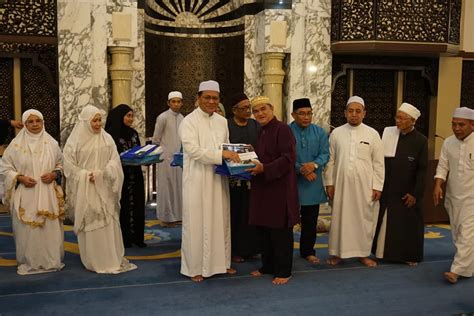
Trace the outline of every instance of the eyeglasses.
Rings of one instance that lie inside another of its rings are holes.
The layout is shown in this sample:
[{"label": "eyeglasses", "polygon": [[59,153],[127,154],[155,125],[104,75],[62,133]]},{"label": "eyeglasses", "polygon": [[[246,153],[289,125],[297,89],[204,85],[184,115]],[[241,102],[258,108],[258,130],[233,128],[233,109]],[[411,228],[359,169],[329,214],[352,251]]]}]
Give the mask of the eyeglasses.
[{"label": "eyeglasses", "polygon": [[234,107],[234,109],[241,111],[250,111],[250,106],[246,106],[242,107]]},{"label": "eyeglasses", "polygon": [[313,116],[313,112],[296,112],[296,115],[304,117],[306,116],[311,117]]},{"label": "eyeglasses", "polygon": [[215,102],[219,101],[219,97],[215,96],[210,96],[206,95],[201,97],[206,101],[217,101]]}]

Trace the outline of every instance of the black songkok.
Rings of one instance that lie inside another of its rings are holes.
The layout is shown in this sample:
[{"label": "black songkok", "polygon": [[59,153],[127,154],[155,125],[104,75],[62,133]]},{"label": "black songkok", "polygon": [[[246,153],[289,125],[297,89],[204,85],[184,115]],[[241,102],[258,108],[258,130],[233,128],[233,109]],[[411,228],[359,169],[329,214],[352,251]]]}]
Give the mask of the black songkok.
[{"label": "black songkok", "polygon": [[293,101],[293,112],[296,112],[298,109],[303,108],[307,108],[307,107],[311,108],[311,104],[309,99],[307,98],[300,98],[302,99],[297,99]]},{"label": "black songkok", "polygon": [[248,98],[246,94],[242,92],[235,94],[230,97],[229,98],[227,103],[226,104],[230,105],[232,107],[236,106],[238,103],[244,100],[248,100]]}]

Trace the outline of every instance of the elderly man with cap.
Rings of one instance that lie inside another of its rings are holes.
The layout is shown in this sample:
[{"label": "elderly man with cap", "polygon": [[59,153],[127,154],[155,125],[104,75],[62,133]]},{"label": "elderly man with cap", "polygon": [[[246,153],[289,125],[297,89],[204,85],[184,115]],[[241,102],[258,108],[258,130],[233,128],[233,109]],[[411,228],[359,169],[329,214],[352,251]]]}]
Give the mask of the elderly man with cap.
[{"label": "elderly man with cap", "polygon": [[[249,180],[240,180],[231,177],[229,180],[230,191],[231,229],[232,251],[232,261],[237,263],[244,262],[247,258],[251,258],[260,253],[261,249],[260,235],[255,226],[249,225],[249,208],[250,190],[251,186]],[[255,148],[256,146],[258,134],[260,126],[254,119],[250,118],[251,114],[251,108],[249,98],[242,92],[231,96],[228,100],[232,108],[233,116],[228,119],[229,137],[231,143],[250,144]]]},{"label": "elderly man with cap", "polygon": [[333,201],[332,206],[332,216],[329,237],[329,253],[331,257],[326,261],[331,265],[337,265],[342,259],[356,257],[366,266],[374,267],[378,264],[368,257],[370,254],[378,217],[379,203],[384,180],[384,161],[383,146],[378,131],[362,123],[366,113],[364,100],[357,96],[353,96],[347,101],[345,113],[347,124],[334,129],[330,137],[330,158],[326,168],[324,177],[328,198]]},{"label": "elderly man with cap", "polygon": [[404,262],[411,266],[416,266],[423,258],[424,232],[424,224],[422,210],[422,205],[426,170],[427,166],[427,138],[415,129],[415,123],[421,114],[417,108],[408,103],[402,103],[395,116],[396,126],[386,127],[382,136],[382,141],[384,146],[385,164],[385,178],[380,207],[376,236],[374,240],[373,251],[377,258],[395,262]]},{"label": "elderly man with cap", "polygon": [[160,157],[165,161],[157,165],[157,218],[163,222],[164,226],[173,226],[178,222],[182,220],[182,169],[171,167],[170,164],[174,153],[179,151],[181,147],[181,142],[178,133],[178,129],[183,119],[183,115],[179,113],[182,106],[182,94],[178,91],[173,91],[168,94],[168,102],[169,109],[161,114],[157,117],[152,142],[161,145],[163,149],[163,153]]},{"label": "elderly man with cap", "polygon": [[452,129],[454,134],[446,139],[443,144],[435,177],[435,184],[433,193],[434,203],[436,206],[443,197],[443,190],[441,186],[446,180],[449,171],[449,178],[447,181],[445,200],[444,204],[449,216],[450,220],[453,241],[456,249],[456,252],[449,272],[444,273],[445,278],[451,283],[456,283],[459,277],[472,277],[474,273],[474,132],[474,110],[464,107],[455,109],[452,120]]},{"label": "elderly man with cap", "polygon": [[329,156],[329,146],[327,133],[320,127],[312,123],[312,117],[313,113],[310,101],[308,98],[293,100],[293,109],[292,116],[295,120],[289,125],[296,140],[296,149],[297,157],[295,167],[297,177],[298,193],[300,206],[301,226],[300,249],[300,256],[312,264],[320,263],[317,257],[314,248],[316,240],[316,232],[317,220],[319,213],[319,204],[327,202],[327,196],[322,181],[322,171],[328,162]]},{"label": "elderly man with cap", "polygon": [[273,284],[284,284],[288,282],[291,276],[293,251],[293,226],[299,222],[299,210],[295,170],[296,156],[295,140],[290,128],[285,124],[277,120],[273,113],[273,108],[268,97],[260,96],[251,100],[252,111],[257,122],[262,126],[257,141],[256,150],[259,160],[254,168],[248,169],[254,176],[251,183],[250,206],[250,224],[258,226],[262,235],[262,265],[260,269],[252,272],[252,276],[260,276],[265,273],[273,275]]},{"label": "elderly man with cap", "polygon": [[215,81],[203,81],[199,86],[198,99],[199,107],[184,118],[180,126],[179,131],[183,147],[184,158],[183,165],[183,216],[181,262],[181,273],[190,277],[194,282],[199,282],[215,274],[226,273],[232,274],[237,272],[230,267],[231,257],[230,215],[229,188],[227,178],[217,175],[214,170],[214,165],[221,164],[223,158],[229,159],[236,162],[241,162],[237,153],[221,149],[221,144],[229,142],[229,134],[226,119],[215,113],[220,99],[220,93],[219,84]]}]

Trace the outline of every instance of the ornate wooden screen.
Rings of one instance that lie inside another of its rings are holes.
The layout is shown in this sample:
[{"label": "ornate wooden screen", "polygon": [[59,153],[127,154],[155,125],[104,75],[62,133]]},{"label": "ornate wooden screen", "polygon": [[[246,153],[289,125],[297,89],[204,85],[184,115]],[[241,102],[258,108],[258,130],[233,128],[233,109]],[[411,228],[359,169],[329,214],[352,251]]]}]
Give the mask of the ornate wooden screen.
[{"label": "ornate wooden screen", "polygon": [[[14,58],[20,58],[21,80],[21,111],[32,108],[40,110],[44,114],[46,130],[59,141],[59,107],[57,79],[58,75],[57,57],[57,0],[24,1],[4,0],[0,3],[0,56],[12,63]],[[13,67],[8,68],[8,76],[13,76]],[[13,87],[6,87],[10,92],[13,97]],[[11,111],[10,116],[14,115]]]}]

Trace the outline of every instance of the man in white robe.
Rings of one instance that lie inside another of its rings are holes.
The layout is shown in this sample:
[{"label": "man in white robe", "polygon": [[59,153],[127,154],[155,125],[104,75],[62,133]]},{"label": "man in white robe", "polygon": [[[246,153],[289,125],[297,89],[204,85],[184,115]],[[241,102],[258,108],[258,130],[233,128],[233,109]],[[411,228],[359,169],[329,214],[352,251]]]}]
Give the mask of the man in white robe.
[{"label": "man in white robe", "polygon": [[153,137],[153,143],[158,144],[163,148],[163,153],[161,157],[164,161],[161,163],[157,164],[157,218],[162,221],[165,226],[174,226],[175,222],[182,221],[182,168],[178,167],[173,167],[170,165],[174,153],[180,151],[181,143],[178,132],[179,126],[184,117],[180,112],[182,105],[182,94],[178,91],[171,91],[168,96],[168,103],[169,109],[161,114],[157,117]]},{"label": "man in white robe", "polygon": [[184,158],[183,163],[183,216],[181,262],[181,273],[189,277],[196,282],[200,282],[206,277],[221,273],[235,274],[236,270],[230,268],[231,256],[229,188],[227,178],[215,174],[214,166],[222,163],[222,158],[228,158],[236,162],[240,161],[236,153],[220,149],[222,144],[229,142],[227,120],[223,117],[214,113],[218,105],[220,93],[219,84],[214,81],[205,81],[200,84],[198,97],[199,107],[183,119],[179,131],[183,147]]},{"label": "man in white robe", "polygon": [[447,181],[445,200],[444,204],[449,216],[451,225],[452,237],[456,250],[454,258],[449,272],[444,273],[445,278],[451,283],[457,283],[459,276],[472,277],[474,273],[474,132],[474,110],[464,107],[455,110],[452,120],[452,129],[454,134],[446,139],[443,144],[436,172],[433,195],[435,207],[443,197],[443,190],[441,186],[446,180],[449,171],[449,178]]},{"label": "man in white robe", "polygon": [[366,114],[364,100],[354,95],[347,102],[345,113],[347,124],[337,128],[330,135],[330,159],[327,165],[324,178],[327,192],[329,199],[333,201],[332,206],[332,217],[329,235],[329,253],[332,257],[328,258],[328,264],[336,265],[343,259],[347,258],[358,257],[363,264],[370,267],[376,267],[376,262],[369,258],[378,217],[379,203],[384,180],[384,158],[383,145],[377,131],[361,122]]}]

